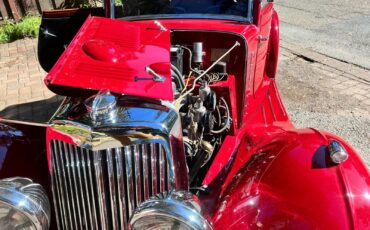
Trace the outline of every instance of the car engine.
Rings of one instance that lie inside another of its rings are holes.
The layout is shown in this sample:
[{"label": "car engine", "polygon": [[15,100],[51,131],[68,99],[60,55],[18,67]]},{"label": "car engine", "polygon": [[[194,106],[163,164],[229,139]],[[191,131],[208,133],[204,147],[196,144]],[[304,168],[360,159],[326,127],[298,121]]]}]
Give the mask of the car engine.
[{"label": "car engine", "polygon": [[228,49],[223,49],[213,62],[205,61],[206,53],[203,47],[203,42],[199,41],[194,41],[191,45],[177,44],[172,44],[171,49],[171,72],[175,101],[174,103],[180,115],[183,132],[183,138],[188,168],[189,166],[189,179],[190,185],[197,187],[201,182],[203,169],[207,167],[209,162],[213,159],[214,153],[218,151],[224,138],[229,132],[232,127],[232,116],[229,104],[231,99],[229,94],[222,93],[223,83],[227,82],[229,74],[227,72],[227,63],[222,60],[228,58],[229,53],[240,46],[240,42],[235,42],[235,44]]}]

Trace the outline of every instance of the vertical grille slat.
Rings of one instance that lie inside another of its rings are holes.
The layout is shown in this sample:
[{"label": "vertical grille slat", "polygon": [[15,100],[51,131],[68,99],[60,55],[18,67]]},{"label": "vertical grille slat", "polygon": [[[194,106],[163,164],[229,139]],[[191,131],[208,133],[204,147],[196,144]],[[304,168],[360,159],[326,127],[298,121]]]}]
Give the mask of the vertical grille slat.
[{"label": "vertical grille slat", "polygon": [[63,229],[127,229],[128,220],[139,205],[150,197],[172,188],[170,173],[171,168],[163,145],[158,143],[134,144],[122,147],[94,151],[57,140],[52,140],[50,146],[52,173],[52,185],[53,199],[58,228]]},{"label": "vertical grille slat", "polygon": [[151,156],[151,162],[152,180],[152,192],[153,194],[157,194],[159,192],[157,188],[158,181],[157,172],[157,156],[156,145],[152,143],[151,145],[150,143],[151,148],[151,152],[150,150]]},{"label": "vertical grille slat", "polygon": [[[72,209],[72,210],[76,210],[75,204],[75,200],[72,191],[74,187],[74,186],[71,179],[72,178],[71,167],[72,167],[71,162],[69,158],[69,153],[67,143],[60,143],[63,145],[64,155],[66,161],[66,165],[67,171],[66,169],[67,178],[66,176],[67,182],[68,184],[69,182],[69,186],[70,198],[69,203],[71,203]],[[74,226],[76,229],[78,228],[76,212],[71,213],[73,217]]]},{"label": "vertical grille slat", "polygon": [[119,207],[118,205],[120,224],[120,228],[123,230],[126,225],[127,227],[127,217],[125,207],[126,209],[125,192],[125,188],[124,190],[125,184],[124,177],[123,158],[122,149],[120,148],[116,148],[116,153],[117,173],[117,183],[118,189],[117,187],[118,195],[118,201]]},{"label": "vertical grille slat", "polygon": [[[61,226],[65,226],[64,223],[64,218],[61,217],[66,215],[64,215],[64,210],[60,207],[62,204],[60,190],[61,188],[59,184],[59,167],[57,167],[55,160],[56,160],[56,156],[55,156],[57,151],[55,149],[55,141],[52,141],[51,144],[50,149],[52,161],[52,166],[53,170],[52,175],[52,184],[53,184],[52,188],[53,196],[54,208],[57,221],[57,225],[59,229],[63,229],[62,228]],[[60,209],[61,213],[58,213]],[[58,197],[58,201],[57,203],[57,199]]]},{"label": "vertical grille slat", "polygon": [[160,181],[160,192],[166,191],[165,190],[165,167],[164,152],[162,146],[159,146],[159,161],[160,173],[159,177]]},{"label": "vertical grille slat", "polygon": [[167,176],[166,174],[167,182],[167,189],[170,190],[171,190],[171,182],[170,167],[168,161],[166,165],[167,165]]},{"label": "vertical grille slat", "polygon": [[82,212],[81,213],[84,219],[83,218],[84,227],[87,223],[87,218],[86,211],[84,194],[83,187],[82,179],[81,174],[81,165],[82,160],[79,155],[79,147],[78,149],[75,145],[74,150],[75,158],[77,161],[76,167],[75,171],[77,171],[78,181],[79,195],[78,199],[80,200],[82,208]]},{"label": "vertical grille slat", "polygon": [[108,173],[109,191],[110,195],[111,211],[112,215],[111,217],[112,221],[112,225],[113,229],[117,229],[118,227],[118,222],[117,218],[118,212],[116,205],[116,197],[117,199],[116,190],[116,185],[115,181],[114,168],[113,163],[114,165],[113,158],[114,160],[113,155],[112,149],[108,149],[107,152],[107,165]]},{"label": "vertical grille slat", "polygon": [[93,177],[91,172],[93,168],[92,165],[90,158],[92,151],[90,151],[86,150],[86,160],[87,162],[86,167],[87,165],[86,170],[88,171],[87,175],[89,179],[89,183],[91,195],[90,199],[91,205],[90,213],[91,211],[92,220],[91,222],[94,229],[98,228],[98,223],[97,218],[96,207],[95,192],[95,188],[93,180]]},{"label": "vertical grille slat", "polygon": [[61,176],[60,178],[62,194],[62,198],[66,204],[64,207],[65,207],[64,211],[66,216],[65,219],[65,227],[68,228],[72,228],[71,223],[72,225],[71,211],[69,202],[70,200],[68,194],[68,186],[67,188],[65,177],[66,179],[65,168],[66,168],[63,160],[63,156],[61,156],[65,153],[62,151],[61,142],[57,141],[56,144],[59,151],[59,154],[55,154],[59,156],[55,157],[60,159],[57,160],[57,164],[59,163],[61,164],[57,167],[61,169]]},{"label": "vertical grille slat", "polygon": [[135,178],[136,200],[135,207],[137,207],[142,201],[142,193],[141,188],[142,190],[141,182],[140,163],[140,157],[139,146],[135,144],[133,149],[134,151],[134,164]]},{"label": "vertical grille slat", "polygon": [[132,159],[131,154],[132,156],[131,148],[130,146],[126,146],[125,148],[124,146],[125,152],[125,157],[127,181],[127,197],[128,202],[127,206],[128,210],[128,216],[131,216],[133,212],[135,207],[134,202],[134,195],[133,178],[133,174]]},{"label": "vertical grille slat", "polygon": [[74,186],[73,185],[74,199],[75,200],[77,209],[76,210],[78,218],[78,226],[77,228],[81,229],[83,228],[83,224],[82,221],[83,221],[81,212],[82,212],[81,208],[80,207],[79,197],[80,197],[78,193],[78,188],[79,188],[77,184],[76,172],[75,167],[76,169],[76,164],[73,149],[74,148],[70,145],[68,145],[69,149],[69,155],[68,153],[71,164],[72,178]]},{"label": "vertical grille slat", "polygon": [[98,151],[93,151],[93,158],[97,185],[97,196],[100,215],[100,221],[102,229],[104,230],[108,228],[106,208],[105,194],[104,189],[104,183],[102,173],[101,157],[101,153]]},{"label": "vertical grille slat", "polygon": [[87,170],[87,160],[86,151],[85,149],[81,149],[81,153],[82,165],[81,169],[82,169],[84,187],[86,202],[86,209],[88,216],[88,229],[93,228],[93,221],[92,214],[91,201],[89,187],[89,178],[87,177],[88,173],[86,172]]},{"label": "vertical grille slat", "polygon": [[148,153],[147,145],[141,145],[142,166],[143,176],[143,186],[144,198],[145,200],[149,198],[150,194],[149,185],[149,175],[148,160],[149,158],[148,157],[149,151]]}]

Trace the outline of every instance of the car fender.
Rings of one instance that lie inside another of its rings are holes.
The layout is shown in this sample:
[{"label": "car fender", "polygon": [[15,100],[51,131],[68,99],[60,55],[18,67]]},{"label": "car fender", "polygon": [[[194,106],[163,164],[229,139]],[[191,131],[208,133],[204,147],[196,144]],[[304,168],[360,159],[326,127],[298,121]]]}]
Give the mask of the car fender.
[{"label": "car fender", "polygon": [[[366,210],[370,209],[370,178],[368,170],[351,146],[335,135],[313,129],[305,129],[286,132],[266,146],[261,146],[257,152],[233,178],[221,196],[219,204],[213,218],[215,229],[228,229],[236,227],[241,227],[251,229],[261,228],[316,229],[366,229],[370,224],[370,218]],[[337,140],[343,145],[349,155],[348,160],[338,165],[331,162],[328,153],[327,146],[331,140]]]},{"label": "car fender", "polygon": [[47,168],[47,161],[45,149],[45,138],[46,128],[42,126],[32,125],[20,122],[10,124],[3,121],[0,124],[0,179],[11,177],[26,177],[31,179],[35,182],[40,183],[48,192],[49,188],[49,176]]}]

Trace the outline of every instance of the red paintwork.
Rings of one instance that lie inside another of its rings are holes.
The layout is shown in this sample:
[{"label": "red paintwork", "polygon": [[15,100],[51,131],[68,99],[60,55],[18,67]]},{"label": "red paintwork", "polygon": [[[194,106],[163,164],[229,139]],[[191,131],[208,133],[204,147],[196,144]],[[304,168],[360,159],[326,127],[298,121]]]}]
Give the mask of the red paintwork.
[{"label": "red paintwork", "polygon": [[[68,94],[67,88],[80,88],[96,90],[107,89],[113,92],[121,94],[126,94],[166,100],[173,100],[172,86],[170,74],[170,35],[169,31],[161,31],[154,25],[149,29],[139,24],[124,21],[95,17],[89,17],[61,57],[49,73],[45,79],[46,85],[53,91],[60,94]],[[166,76],[165,82],[155,82],[152,80],[147,80],[135,81],[135,77],[146,78],[153,78],[144,69],[149,66],[160,75]],[[167,68],[155,68],[158,64],[167,66]]]},{"label": "red paintwork", "polygon": [[271,28],[269,46],[266,63],[266,73],[268,77],[273,78],[276,76],[277,69],[278,63],[279,47],[280,41],[279,20],[278,15],[276,11],[274,11],[271,23]]},{"label": "red paintwork", "polygon": [[[331,134],[313,129],[298,130],[294,128],[280,99],[275,80],[279,48],[279,20],[272,3],[260,5],[259,1],[255,1],[254,24],[245,24],[222,20],[181,19],[171,20],[157,20],[169,30],[161,32],[152,20],[130,22],[90,17],[44,81],[48,87],[56,92],[66,95],[71,88],[80,88],[97,90],[107,88],[114,92],[167,100],[173,100],[169,69],[169,45],[173,42],[189,43],[194,39],[209,44],[218,44],[220,40],[228,49],[237,39],[243,46],[233,54],[241,56],[245,51],[245,64],[229,67],[228,81],[219,83],[214,89],[221,92],[223,87],[228,87],[224,94],[230,104],[233,117],[234,125],[215,157],[203,181],[209,192],[200,193],[200,197],[212,218],[215,229],[228,229],[238,227],[245,229],[277,229],[370,229],[370,176],[366,167],[352,148],[340,138]],[[349,153],[349,160],[339,165],[332,164],[328,158],[327,145],[333,139],[340,141]],[[162,84],[149,81],[132,81],[135,76],[150,77],[143,69],[148,65],[165,76],[168,80]],[[70,143],[75,141],[48,127],[46,145],[54,138]],[[225,32],[222,36],[215,38],[213,33],[210,40],[202,35],[199,31],[215,32]],[[209,52],[206,52],[205,61],[209,65]],[[182,31],[173,34],[170,42],[170,31]],[[129,27],[135,32],[126,32]]]},{"label": "red paintwork", "polygon": [[[326,147],[330,139],[338,139],[338,137],[310,129],[312,130],[297,130],[286,132],[282,132],[255,145],[243,143],[237,154],[235,161],[244,161],[243,166],[227,183],[226,189],[222,191],[213,218],[216,229],[222,229],[238,227],[255,229],[259,228],[308,229],[318,228],[323,229],[365,229],[369,227],[369,221],[368,211],[370,207],[370,179],[366,168],[353,150],[347,144],[343,143],[350,155],[349,160],[339,166],[331,164],[327,154]],[[266,130],[249,130],[246,132],[266,132]]]}]

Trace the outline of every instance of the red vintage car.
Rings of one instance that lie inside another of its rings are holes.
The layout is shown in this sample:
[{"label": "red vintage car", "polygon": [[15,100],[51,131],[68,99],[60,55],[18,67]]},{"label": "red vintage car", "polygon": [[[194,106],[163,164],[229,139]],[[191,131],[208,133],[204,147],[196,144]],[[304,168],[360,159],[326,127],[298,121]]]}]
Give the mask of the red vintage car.
[{"label": "red vintage car", "polygon": [[39,36],[39,62],[48,73],[44,81],[50,90],[66,97],[47,124],[42,124],[2,119],[0,125],[0,229],[370,229],[370,173],[353,148],[339,137],[316,129],[295,129],[281,101],[275,81],[279,46],[279,21],[271,0],[233,0],[193,1],[125,0],[122,6],[115,6],[114,1],[106,1],[103,8],[44,12]]}]

